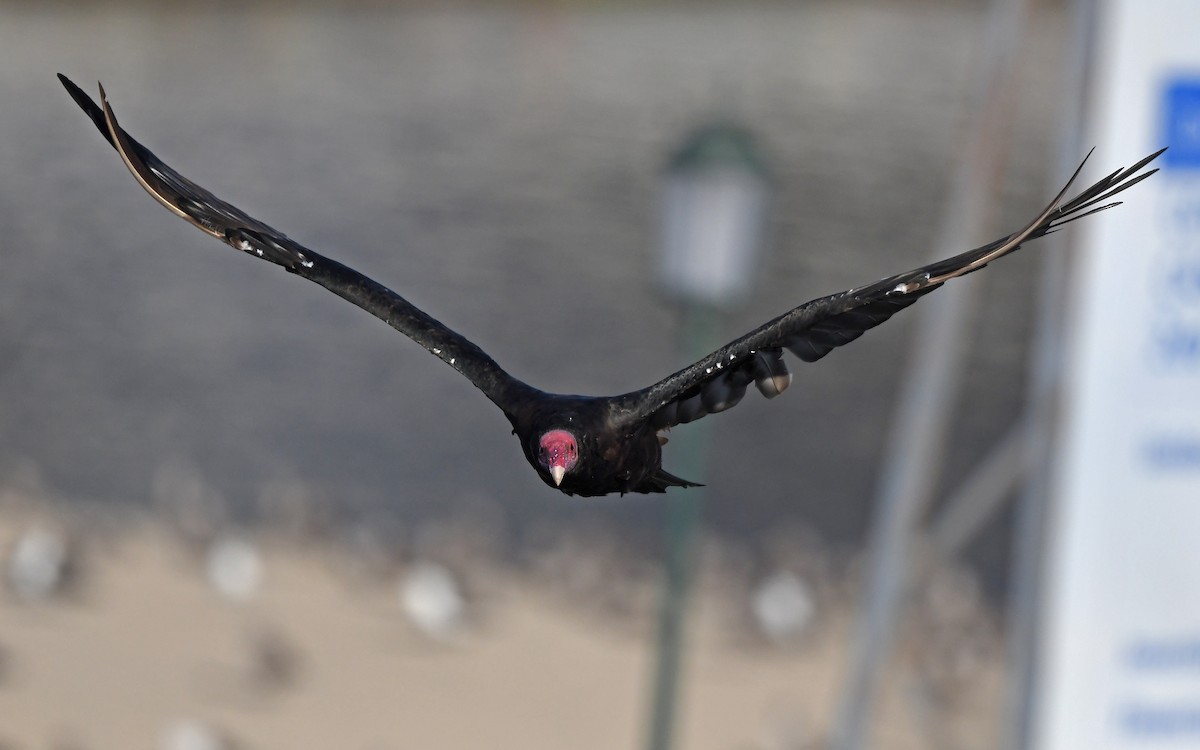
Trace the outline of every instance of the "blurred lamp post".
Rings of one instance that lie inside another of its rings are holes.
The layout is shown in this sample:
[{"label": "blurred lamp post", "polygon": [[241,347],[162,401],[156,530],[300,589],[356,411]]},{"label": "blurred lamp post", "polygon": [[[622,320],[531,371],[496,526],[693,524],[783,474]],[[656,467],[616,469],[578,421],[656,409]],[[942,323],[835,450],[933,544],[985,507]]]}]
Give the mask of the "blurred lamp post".
[{"label": "blurred lamp post", "polygon": [[[686,362],[693,362],[719,347],[723,311],[749,295],[758,263],[769,194],[768,173],[750,134],[737,126],[721,124],[704,126],[690,135],[667,163],[664,190],[662,281],[666,291],[680,306],[680,350]],[[648,749],[667,750],[671,747],[682,650],[684,616],[694,557],[695,537],[703,503],[704,487],[669,491],[667,498],[666,578],[660,616],[657,663]],[[702,420],[672,437],[674,472],[687,479],[703,483],[706,477],[708,423]]]},{"label": "blurred lamp post", "polygon": [[685,312],[693,307],[727,308],[749,294],[758,264],[769,190],[766,167],[749,132],[731,125],[710,125],[693,132],[670,160],[665,173],[662,275],[664,289],[681,303]]}]

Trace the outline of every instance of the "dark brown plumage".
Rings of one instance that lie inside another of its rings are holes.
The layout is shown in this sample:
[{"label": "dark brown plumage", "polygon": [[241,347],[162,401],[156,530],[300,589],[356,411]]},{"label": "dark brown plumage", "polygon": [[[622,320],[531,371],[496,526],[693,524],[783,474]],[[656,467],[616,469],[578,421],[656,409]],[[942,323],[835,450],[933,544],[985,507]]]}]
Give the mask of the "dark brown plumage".
[{"label": "dark brown plumage", "polygon": [[119,154],[138,182],[168,210],[236,249],[271,262],[320,285],[385,321],[465,376],[505,413],[521,443],[525,456],[546,483],[570,495],[596,496],[617,492],[663,492],[670,486],[696,486],[661,469],[660,431],[735,406],[751,384],[770,399],[787,388],[791,377],[783,358],[785,349],[804,361],[813,362],[878,325],[950,279],[974,271],[1073,220],[1119,204],[1108,199],[1158,171],[1140,171],[1162,152],[1156,152],[1127,169],[1117,170],[1069,200],[1065,197],[1079,169],[1055,199],[1023,229],[982,247],[868,285],[813,300],[791,310],[648,388],[608,398],[544,393],[512,377],[478,347],[382,285],[341,264],[317,254],[186,179],[121,129],[101,87],[101,106],[60,73],[62,84]]}]

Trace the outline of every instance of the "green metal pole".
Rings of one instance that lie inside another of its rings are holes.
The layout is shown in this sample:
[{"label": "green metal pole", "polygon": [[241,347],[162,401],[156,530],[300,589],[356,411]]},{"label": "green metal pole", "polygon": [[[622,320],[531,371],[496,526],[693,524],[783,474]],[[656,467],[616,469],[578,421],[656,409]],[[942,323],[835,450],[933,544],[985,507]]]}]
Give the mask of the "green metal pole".
[{"label": "green metal pole", "polygon": [[[657,657],[648,750],[668,750],[672,747],[677,704],[679,700],[686,615],[695,562],[698,525],[702,515],[705,487],[669,490],[666,499],[665,554],[665,578],[658,633]],[[672,472],[686,479],[700,483],[705,482],[709,433],[707,420],[701,420],[670,435]],[[720,313],[712,307],[687,303],[681,310],[681,349],[688,363],[701,358],[719,346],[718,336]]]}]

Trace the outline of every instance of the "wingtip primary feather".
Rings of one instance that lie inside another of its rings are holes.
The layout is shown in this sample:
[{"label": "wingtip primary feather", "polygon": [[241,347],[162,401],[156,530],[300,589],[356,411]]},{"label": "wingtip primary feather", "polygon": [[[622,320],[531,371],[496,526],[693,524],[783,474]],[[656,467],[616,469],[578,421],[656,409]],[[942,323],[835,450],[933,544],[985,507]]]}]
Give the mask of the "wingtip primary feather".
[{"label": "wingtip primary feather", "polygon": [[73,100],[93,122],[93,123],[113,148],[117,147],[108,129],[103,111],[79,86],[60,72],[58,78]]},{"label": "wingtip primary feather", "polygon": [[1135,173],[1148,164],[1155,160],[1159,156],[1169,149],[1169,147],[1165,146],[1144,158],[1129,168],[1126,172],[1127,175]]},{"label": "wingtip primary feather", "polygon": [[1121,201],[1109,201],[1112,197],[1129,189],[1158,172],[1160,168],[1155,168],[1140,174],[1137,173],[1168,149],[1163,147],[1129,167],[1118,169],[1097,182],[1071,200],[1059,207],[1057,214],[1043,234],[1074,221],[1121,204]]},{"label": "wingtip primary feather", "polygon": [[223,233],[200,223],[172,201],[168,194],[156,188],[155,183],[161,182],[137,153],[134,143],[130,137],[119,125],[115,113],[108,100],[102,84],[98,81],[102,108],[110,142],[114,145],[126,167],[142,188],[166,209],[205,232],[220,239],[224,239]]}]

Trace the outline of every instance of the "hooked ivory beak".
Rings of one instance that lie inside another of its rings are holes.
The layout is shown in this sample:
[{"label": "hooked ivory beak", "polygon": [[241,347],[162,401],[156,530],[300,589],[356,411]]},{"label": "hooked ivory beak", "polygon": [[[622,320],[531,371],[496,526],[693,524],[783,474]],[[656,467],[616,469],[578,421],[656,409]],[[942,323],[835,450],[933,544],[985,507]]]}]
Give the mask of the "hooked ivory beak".
[{"label": "hooked ivory beak", "polygon": [[550,473],[554,481],[556,487],[560,485],[566,472],[565,466],[561,465],[556,465],[549,468]]}]

